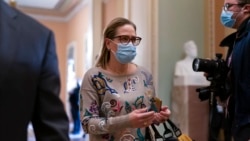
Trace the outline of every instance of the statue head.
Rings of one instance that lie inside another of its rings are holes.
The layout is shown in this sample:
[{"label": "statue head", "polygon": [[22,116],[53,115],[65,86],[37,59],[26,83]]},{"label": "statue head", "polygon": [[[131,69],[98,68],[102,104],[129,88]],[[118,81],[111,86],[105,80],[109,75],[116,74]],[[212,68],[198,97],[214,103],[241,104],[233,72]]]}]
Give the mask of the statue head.
[{"label": "statue head", "polygon": [[185,42],[184,45],[184,50],[187,57],[196,58],[197,56],[197,47],[194,41],[192,40]]}]

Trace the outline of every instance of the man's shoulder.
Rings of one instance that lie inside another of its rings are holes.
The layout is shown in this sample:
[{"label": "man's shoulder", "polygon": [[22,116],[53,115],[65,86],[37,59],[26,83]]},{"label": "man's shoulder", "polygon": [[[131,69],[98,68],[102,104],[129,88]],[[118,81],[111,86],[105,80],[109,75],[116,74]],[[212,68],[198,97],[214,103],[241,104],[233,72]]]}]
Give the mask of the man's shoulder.
[{"label": "man's shoulder", "polygon": [[36,25],[44,27],[42,24],[35,19],[29,15],[19,10],[20,9],[10,7],[8,4],[3,1],[0,1],[0,5],[1,9],[0,11],[5,15],[8,15],[6,16],[15,20],[20,20],[30,22],[30,24],[36,24]]},{"label": "man's shoulder", "polygon": [[8,4],[3,1],[0,0],[0,12],[2,12],[3,17],[2,21],[3,20],[10,22],[16,23],[17,26],[21,28],[18,28],[24,30],[22,29],[32,30],[32,32],[36,32],[41,33],[50,31],[49,29],[42,24],[36,19],[25,13],[15,8],[8,6]]},{"label": "man's shoulder", "polygon": [[[22,25],[19,25],[23,27],[21,28],[25,28],[34,29],[34,28],[40,32],[46,32],[50,31],[49,29],[42,24],[36,19],[24,13],[21,13],[23,12],[17,10],[16,13],[17,11],[17,19],[16,17],[17,22],[18,22]],[[29,24],[26,24],[27,23]]]}]

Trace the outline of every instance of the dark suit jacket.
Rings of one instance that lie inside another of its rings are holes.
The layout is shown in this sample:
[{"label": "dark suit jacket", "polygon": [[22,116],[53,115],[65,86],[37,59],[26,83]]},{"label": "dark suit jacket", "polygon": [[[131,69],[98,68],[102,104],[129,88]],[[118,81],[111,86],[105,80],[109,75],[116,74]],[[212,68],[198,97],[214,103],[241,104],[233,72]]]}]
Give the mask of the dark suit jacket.
[{"label": "dark suit jacket", "polygon": [[60,87],[60,81],[58,67],[58,62],[55,47],[54,36],[52,32],[31,18],[14,9],[10,8],[3,0],[0,0],[0,141],[27,141],[27,127],[30,121],[32,122],[37,141],[65,141],[69,140],[68,133],[68,119],[64,109],[64,107],[59,97]]}]

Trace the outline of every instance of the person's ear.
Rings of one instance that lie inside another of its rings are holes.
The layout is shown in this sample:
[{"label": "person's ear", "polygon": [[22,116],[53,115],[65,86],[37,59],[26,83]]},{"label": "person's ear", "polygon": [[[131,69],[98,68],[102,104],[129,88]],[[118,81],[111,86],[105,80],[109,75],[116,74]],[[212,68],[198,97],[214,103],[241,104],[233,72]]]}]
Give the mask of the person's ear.
[{"label": "person's ear", "polygon": [[245,4],[243,8],[244,13],[250,13],[250,4]]},{"label": "person's ear", "polygon": [[105,44],[108,49],[110,48],[111,41],[109,40],[111,39],[105,38]]}]

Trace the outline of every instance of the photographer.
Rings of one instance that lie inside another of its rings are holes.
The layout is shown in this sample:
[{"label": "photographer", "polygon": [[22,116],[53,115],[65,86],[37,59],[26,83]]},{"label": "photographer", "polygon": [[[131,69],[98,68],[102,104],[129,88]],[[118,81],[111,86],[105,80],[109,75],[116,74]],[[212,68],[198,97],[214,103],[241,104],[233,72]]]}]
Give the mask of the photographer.
[{"label": "photographer", "polygon": [[250,0],[224,0],[224,4],[223,9],[221,15],[221,23],[225,26],[231,28],[237,29],[237,31],[231,35],[225,38],[222,42],[228,42],[229,49],[228,60],[227,58],[228,65],[230,69],[228,73],[228,77],[231,82],[231,87],[232,93],[229,97],[227,101],[227,112],[227,116],[232,122],[233,135],[234,141],[248,141],[250,138],[250,105],[249,107],[250,99],[250,54],[249,56],[250,48],[250,33],[249,35],[250,27]]},{"label": "photographer", "polygon": [[[227,124],[232,128],[232,132],[234,141],[246,141],[250,140],[250,105],[249,107],[250,99],[250,54],[249,56],[250,48],[250,0],[224,0],[224,4],[221,15],[220,19],[222,24],[226,27],[233,28],[237,30],[236,32],[232,34],[227,37],[221,42],[221,46],[228,46],[229,49],[226,62],[229,69],[227,76],[224,81],[229,84],[229,88],[226,92],[228,96],[227,99],[221,99],[221,94],[225,94],[223,92],[219,93],[220,99],[218,102],[222,101],[225,105],[226,109]],[[223,73],[220,74],[223,75]]]}]

